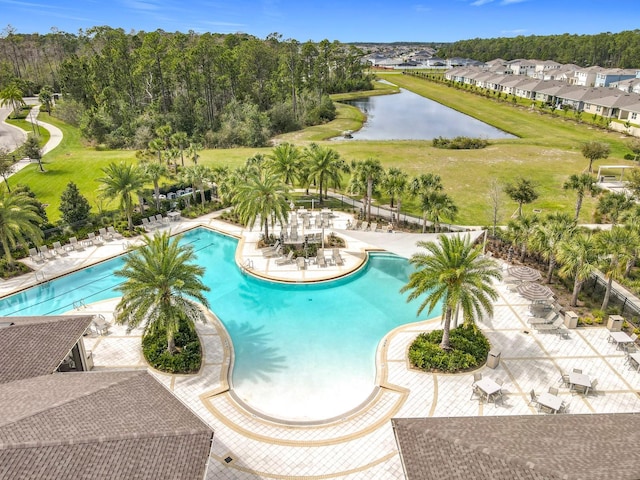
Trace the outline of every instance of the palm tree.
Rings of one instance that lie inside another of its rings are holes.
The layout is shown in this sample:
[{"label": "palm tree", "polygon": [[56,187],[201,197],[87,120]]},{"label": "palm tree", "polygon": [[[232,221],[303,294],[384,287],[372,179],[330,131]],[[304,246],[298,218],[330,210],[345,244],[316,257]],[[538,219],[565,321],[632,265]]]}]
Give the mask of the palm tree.
[{"label": "palm tree", "polygon": [[203,292],[210,290],[200,279],[205,270],[202,266],[194,265],[195,255],[191,246],[179,244],[179,238],[171,238],[167,232],[152,237],[144,236],[144,245],[129,255],[123,268],[114,274],[127,279],[116,288],[122,293],[122,297],[116,308],[115,322],[119,324],[126,324],[129,331],[142,325],[145,334],[157,328],[165,328],[167,333],[167,349],[171,354],[176,351],[174,336],[178,329],[180,320],[186,320],[192,328],[196,319],[202,319],[202,313],[194,300],[199,302],[208,309],[209,305]]},{"label": "palm tree", "polygon": [[573,277],[574,281],[573,291],[570,306],[576,307],[580,291],[585,281],[589,279],[596,269],[600,256],[596,246],[596,240],[590,231],[573,235],[561,241],[558,246],[557,259],[561,266],[559,273],[563,278],[569,278]]},{"label": "palm tree", "polygon": [[594,176],[588,173],[584,173],[579,175],[575,174],[571,175],[568,180],[564,183],[563,188],[566,190],[570,189],[576,191],[577,197],[575,211],[575,220],[578,221],[579,216],[583,200],[585,193],[589,193],[591,196],[595,196],[600,190],[596,183],[596,180]]},{"label": "palm tree", "polygon": [[515,247],[520,249],[520,262],[524,262],[528,246],[535,230],[536,230],[540,219],[535,215],[524,215],[510,221],[509,221],[507,229],[507,236],[513,243]]},{"label": "palm tree", "polygon": [[[640,205],[636,205],[631,209],[625,212],[622,220],[625,228],[634,233],[640,236]],[[633,267],[636,264],[638,256],[638,250],[640,249],[640,245],[637,245],[633,250],[632,257],[627,262],[625,269],[624,276],[625,278],[629,276]]]},{"label": "palm tree", "polygon": [[635,232],[631,232],[622,227],[615,226],[610,230],[600,232],[597,237],[597,247],[605,262],[601,267],[606,279],[608,280],[604,297],[601,309],[605,311],[608,306],[613,280],[621,279],[625,263],[632,257],[633,251],[639,240],[638,236]]},{"label": "palm tree", "polygon": [[280,177],[283,182],[293,187],[295,179],[299,176],[302,160],[302,156],[300,150],[294,145],[286,142],[278,145],[273,149],[271,154],[267,156],[268,167],[272,173]]},{"label": "palm tree", "polygon": [[11,253],[11,249],[22,243],[29,241],[38,244],[42,241],[43,233],[39,226],[42,219],[38,213],[38,208],[33,204],[33,199],[23,192],[5,192],[4,189],[0,189],[0,239],[7,264],[13,263],[13,259]]},{"label": "palm tree", "polygon": [[43,86],[40,91],[38,97],[40,103],[44,106],[44,110],[51,114],[51,111],[53,99],[53,93],[50,86]]},{"label": "palm tree", "polygon": [[171,137],[171,143],[173,146],[178,148],[181,161],[181,166],[183,167],[185,166],[184,161],[184,150],[188,145],[188,136],[186,132],[175,132]]},{"label": "palm tree", "polygon": [[549,214],[543,222],[538,224],[532,235],[531,243],[534,249],[540,253],[544,259],[548,260],[548,267],[546,283],[550,284],[552,280],[553,274],[557,261],[557,255],[560,243],[570,236],[575,227],[575,221],[567,214],[559,213]]},{"label": "palm tree", "polygon": [[420,196],[420,203],[422,207],[423,215],[423,234],[426,230],[426,223],[427,219],[425,206],[429,200],[429,196],[434,192],[442,191],[444,187],[443,187],[440,176],[429,173],[430,174],[422,174],[412,180],[409,189],[412,196]]},{"label": "palm tree", "polygon": [[159,180],[164,176],[168,175],[168,171],[166,166],[164,164],[160,163],[145,162],[141,164],[142,170],[147,178],[153,182],[154,188],[154,193],[156,208],[158,210],[160,210],[159,185]]},{"label": "palm tree", "polygon": [[198,143],[192,143],[194,142],[190,143],[187,149],[187,154],[189,158],[193,161],[194,165],[197,165],[199,157],[199,152],[204,148]]},{"label": "palm tree", "polygon": [[431,313],[441,301],[444,312],[443,335],[440,347],[444,350],[450,350],[449,335],[453,310],[460,306],[466,324],[473,323],[475,318],[485,313],[489,315],[493,313],[493,303],[499,295],[492,285],[493,281],[501,279],[501,270],[494,260],[482,256],[481,247],[473,245],[468,235],[464,237],[458,235],[449,237],[440,234],[438,242],[430,242],[418,241],[417,246],[427,249],[427,253],[414,253],[409,262],[417,268],[410,276],[408,283],[402,287],[401,292],[410,291],[407,302],[426,294],[428,295],[418,308],[418,316],[426,307]]},{"label": "palm tree", "polygon": [[100,188],[101,192],[101,196],[111,199],[119,199],[120,206],[124,211],[127,217],[129,230],[133,230],[133,222],[132,218],[133,210],[133,195],[141,191],[145,182],[145,176],[142,170],[133,164],[127,164],[123,162],[118,164],[112,162],[106,167],[102,169],[106,177],[98,178],[98,182],[102,184]]},{"label": "palm tree", "polygon": [[323,193],[326,197],[326,185],[330,182],[339,187],[341,182],[341,178],[340,173],[349,170],[346,164],[340,157],[338,152],[330,148],[320,146],[314,142],[304,149],[303,156],[308,160],[308,171],[309,179],[314,181],[318,186],[320,195],[318,203],[323,204]]},{"label": "palm tree", "polygon": [[160,139],[156,139],[158,138],[152,140],[148,143],[149,151],[154,154],[157,155],[158,159],[158,163],[162,164],[162,154],[164,150],[164,142]]},{"label": "palm tree", "polygon": [[623,192],[614,192],[608,191],[600,197],[596,209],[597,212],[608,219],[613,226],[617,225],[618,221],[623,213],[634,206],[634,201]]},{"label": "palm tree", "polygon": [[400,212],[402,195],[407,191],[409,183],[408,178],[408,174],[400,168],[390,167],[383,179],[382,184],[383,191],[390,197],[390,206],[393,211],[395,201],[397,198],[398,212]]},{"label": "palm tree", "polygon": [[422,206],[424,218],[428,218],[432,221],[436,233],[439,232],[440,227],[440,223],[443,218],[447,218],[452,222],[457,214],[458,210],[451,197],[443,192],[435,191],[422,198],[423,202]]},{"label": "palm tree", "polygon": [[17,83],[13,82],[8,85],[0,91],[0,106],[10,105],[15,113],[21,106],[25,105],[23,98],[22,92]]},{"label": "palm tree", "polygon": [[380,161],[371,157],[363,161],[356,161],[352,162],[352,177],[350,184],[349,191],[356,194],[366,187],[365,194],[366,221],[369,222],[371,218],[371,206],[374,189],[384,176],[384,170]]},{"label": "palm tree", "polygon": [[288,190],[286,185],[277,177],[269,174],[264,170],[258,173],[250,172],[245,181],[235,185],[232,202],[236,205],[236,210],[242,222],[251,229],[260,218],[260,227],[264,229],[264,238],[269,239],[269,223],[273,227],[277,221],[285,223],[290,208],[287,198]]},{"label": "palm tree", "polygon": [[195,166],[186,167],[182,172],[182,176],[185,182],[191,184],[194,188],[200,192],[200,197],[203,208],[205,203],[205,198],[204,187],[205,183],[212,181],[214,175],[212,169],[204,165],[193,165]]}]

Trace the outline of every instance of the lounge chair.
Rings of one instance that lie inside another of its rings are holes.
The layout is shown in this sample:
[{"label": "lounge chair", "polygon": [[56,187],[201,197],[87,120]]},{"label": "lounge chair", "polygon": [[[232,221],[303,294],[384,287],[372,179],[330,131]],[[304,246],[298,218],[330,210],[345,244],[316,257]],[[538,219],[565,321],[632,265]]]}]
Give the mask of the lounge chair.
[{"label": "lounge chair", "polygon": [[106,241],[110,241],[113,240],[113,234],[109,233],[106,228],[102,227],[103,228],[99,228],[99,233],[101,238]]},{"label": "lounge chair", "polygon": [[45,260],[41,255],[39,251],[35,248],[29,248],[29,254],[31,259],[36,263],[40,263],[44,261]]},{"label": "lounge chair", "polygon": [[542,324],[534,325],[534,327],[538,332],[542,332],[555,333],[560,335],[564,337],[568,335],[568,332],[563,330],[563,319],[559,317],[553,323],[549,324]]},{"label": "lounge chair", "polygon": [[[168,222],[168,217],[165,217],[164,219],[162,215],[163,214],[156,214],[155,217],[155,222],[157,223],[158,227],[162,227],[165,223],[169,223]],[[165,218],[167,219],[167,221],[165,221]]]},{"label": "lounge chair", "polygon": [[559,315],[556,311],[551,311],[544,317],[532,317],[527,320],[529,324],[533,326],[538,325],[550,324],[557,320]]},{"label": "lounge chair", "polygon": [[80,251],[85,249],[84,248],[83,245],[79,242],[78,241],[76,237],[70,237],[69,240],[69,244],[71,248],[71,249]]},{"label": "lounge chair", "polygon": [[274,249],[266,252],[263,252],[263,256],[267,258],[281,257],[282,247],[283,246],[279,245]]},{"label": "lounge chair", "polygon": [[293,257],[294,253],[294,250],[290,250],[287,256],[286,257],[282,257],[275,260],[276,265],[285,265],[293,262],[294,261]]},{"label": "lounge chair", "polygon": [[325,267],[327,266],[325,256],[324,258],[324,253],[320,254],[320,248],[319,251],[316,257],[316,263],[318,266],[319,267]]},{"label": "lounge chair", "polygon": [[372,222],[370,225],[369,230],[372,232],[376,232],[377,230],[378,224],[376,222]]},{"label": "lounge chair", "polygon": [[367,231],[369,228],[369,223],[367,222],[362,222],[361,227],[360,225],[360,230],[363,231]]},{"label": "lounge chair", "polygon": [[41,256],[46,259],[52,259],[56,256],[53,252],[48,249],[47,245],[43,245],[37,249],[39,250]]},{"label": "lounge chair", "polygon": [[144,229],[148,232],[151,232],[155,227],[155,225],[152,225],[148,219],[149,218],[142,218],[142,225]]},{"label": "lounge chair", "polygon": [[58,256],[63,256],[67,255],[67,252],[65,248],[63,248],[59,241],[55,241],[54,243],[53,241],[53,247],[55,251]]},{"label": "lounge chair", "polygon": [[302,257],[297,257],[296,260],[297,269],[302,270],[306,269],[306,263],[304,258]]},{"label": "lounge chair", "polygon": [[119,239],[123,238],[122,234],[119,233],[113,226],[109,226],[108,228],[107,226],[107,232],[111,234],[113,238]]},{"label": "lounge chair", "polygon": [[344,264],[343,258],[341,256],[338,249],[334,248],[332,251],[332,259],[334,263],[338,266],[343,266]]},{"label": "lounge chair", "polygon": [[103,245],[105,243],[104,242],[101,237],[97,236],[96,236],[94,232],[90,232],[89,234],[88,232],[88,239],[87,241],[94,245],[99,246]]}]

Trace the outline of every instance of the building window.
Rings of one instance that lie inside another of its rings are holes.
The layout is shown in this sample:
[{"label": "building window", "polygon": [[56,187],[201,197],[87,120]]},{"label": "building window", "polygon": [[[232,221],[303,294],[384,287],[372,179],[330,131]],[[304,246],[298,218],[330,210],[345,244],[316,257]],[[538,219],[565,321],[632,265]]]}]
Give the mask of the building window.
[{"label": "building window", "polygon": [[602,111],[602,107],[601,106],[597,106],[596,108],[596,112],[598,113]]},{"label": "building window", "polygon": [[632,120],[636,120],[638,115],[638,114],[634,112],[635,113],[631,113],[631,118]]}]

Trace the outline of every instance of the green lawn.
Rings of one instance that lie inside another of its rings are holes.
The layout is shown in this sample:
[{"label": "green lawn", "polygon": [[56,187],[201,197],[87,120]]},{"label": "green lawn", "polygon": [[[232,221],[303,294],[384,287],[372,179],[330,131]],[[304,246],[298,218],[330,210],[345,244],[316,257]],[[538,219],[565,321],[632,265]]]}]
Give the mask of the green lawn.
[{"label": "green lawn", "polygon": [[[508,103],[501,103],[442,85],[399,74],[379,74],[379,77],[475,117],[513,134],[519,138],[494,141],[487,149],[464,151],[434,149],[429,141],[375,141],[329,140],[345,131],[358,129],[365,117],[357,108],[337,103],[337,119],[326,124],[279,136],[276,141],[289,141],[303,147],[313,141],[334,147],[348,161],[371,157],[379,159],[385,167],[395,166],[405,169],[410,176],[430,172],[439,174],[447,191],[454,199],[460,210],[456,223],[475,225],[490,224],[490,209],[487,197],[490,181],[494,178],[503,183],[512,181],[519,176],[531,179],[539,186],[540,198],[524,210],[540,209],[545,213],[558,210],[573,212],[576,195],[561,188],[568,175],[583,171],[589,163],[580,154],[580,147],[585,141],[595,140],[610,143],[612,152],[610,158],[596,163],[594,169],[600,164],[632,164],[622,158],[629,151],[625,146],[626,139],[623,135],[602,130],[559,116],[543,115],[524,107],[515,107]],[[99,151],[84,144],[77,129],[61,123],[53,117],[41,116],[43,120],[58,126],[64,133],[63,144],[44,158],[45,173],[37,172],[37,165],[31,165],[11,178],[10,183],[28,183],[43,203],[51,204],[46,211],[53,221],[60,217],[57,207],[61,192],[72,179],[92,204],[93,210],[115,208],[99,200],[97,178],[102,175],[101,169],[112,161],[136,161],[134,151]],[[249,157],[257,153],[269,153],[271,148],[208,149],[201,154],[201,164],[238,167]],[[585,200],[581,221],[590,221],[595,201],[589,198]],[[505,198],[501,221],[506,221],[516,208],[516,204]],[[394,92],[395,88],[376,83],[375,93]],[[419,214],[413,201],[407,199],[402,203],[407,210]],[[379,203],[384,204],[389,200],[380,197]]]}]

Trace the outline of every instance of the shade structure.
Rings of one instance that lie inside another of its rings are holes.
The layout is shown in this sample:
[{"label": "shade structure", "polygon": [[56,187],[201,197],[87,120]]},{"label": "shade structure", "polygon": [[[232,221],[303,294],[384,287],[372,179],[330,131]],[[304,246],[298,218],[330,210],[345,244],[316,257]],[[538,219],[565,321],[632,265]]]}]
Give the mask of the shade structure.
[{"label": "shade structure", "polygon": [[527,299],[532,301],[541,300],[545,300],[553,297],[553,291],[549,288],[543,285],[535,283],[528,282],[517,286],[516,289],[519,295]]},{"label": "shade structure", "polygon": [[507,273],[511,276],[521,281],[528,282],[532,282],[540,279],[541,275],[539,271],[535,269],[529,267],[523,266],[512,266],[507,269]]}]

